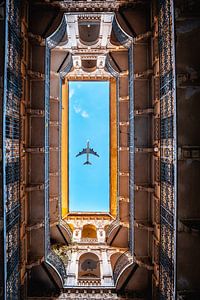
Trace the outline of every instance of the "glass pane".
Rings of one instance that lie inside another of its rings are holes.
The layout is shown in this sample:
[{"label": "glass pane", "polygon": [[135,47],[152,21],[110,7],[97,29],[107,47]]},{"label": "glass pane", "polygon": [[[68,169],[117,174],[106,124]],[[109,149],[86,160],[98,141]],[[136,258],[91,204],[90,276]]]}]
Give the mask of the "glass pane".
[{"label": "glass pane", "polygon": [[109,212],[109,81],[70,81],[69,84],[69,211],[74,211],[103,212]]}]

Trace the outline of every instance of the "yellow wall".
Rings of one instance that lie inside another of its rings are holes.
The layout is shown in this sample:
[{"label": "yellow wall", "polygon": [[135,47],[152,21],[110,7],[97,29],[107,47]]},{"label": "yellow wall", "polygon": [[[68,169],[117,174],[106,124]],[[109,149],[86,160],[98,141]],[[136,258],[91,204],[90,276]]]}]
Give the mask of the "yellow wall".
[{"label": "yellow wall", "polygon": [[[116,217],[117,211],[117,117],[116,94],[116,80],[112,78],[110,81],[110,214],[114,217]],[[68,182],[69,178],[68,177],[68,143],[68,89],[69,89],[67,80],[63,81],[62,90],[62,128],[61,157],[61,173],[62,181],[61,179],[62,189],[62,216],[63,218],[68,214],[69,210],[69,195],[68,190],[69,192]]]},{"label": "yellow wall", "polygon": [[68,81],[63,81],[62,90],[62,120],[61,147],[61,183],[62,189],[61,187],[62,195],[62,217],[65,217],[68,212]]},{"label": "yellow wall", "polygon": [[82,234],[82,238],[97,238],[97,236],[96,227],[94,225],[88,224],[89,225],[84,225],[83,227]]},{"label": "yellow wall", "polygon": [[117,116],[116,95],[116,80],[112,78],[111,77],[110,84],[110,214],[114,217],[116,217],[117,211]]}]

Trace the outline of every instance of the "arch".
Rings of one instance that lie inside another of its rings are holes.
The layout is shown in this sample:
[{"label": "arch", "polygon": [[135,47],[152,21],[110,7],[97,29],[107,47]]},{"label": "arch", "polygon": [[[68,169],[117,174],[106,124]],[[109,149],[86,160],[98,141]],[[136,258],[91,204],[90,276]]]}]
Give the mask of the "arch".
[{"label": "arch", "polygon": [[116,38],[118,42],[125,47],[129,48],[133,39],[124,29],[125,28],[122,28],[116,15],[115,16],[113,20],[113,26],[112,30],[115,37],[114,39],[116,44]]},{"label": "arch", "polygon": [[96,254],[89,252],[82,254],[79,259],[78,274],[78,278],[100,278],[100,262],[98,257]]},{"label": "arch", "polygon": [[120,43],[116,36],[115,32],[114,32],[112,28],[111,34],[111,38],[110,41],[111,39],[111,44],[115,46],[119,46],[118,47],[122,45]]},{"label": "arch", "polygon": [[97,230],[95,226],[91,224],[87,224],[83,226],[82,233],[82,238],[97,238]]},{"label": "arch", "polygon": [[[82,256],[88,253],[88,250],[86,249],[82,250],[84,249],[82,249],[78,251],[77,260],[79,261]],[[96,250],[95,253],[95,254],[99,261],[101,260],[101,257],[100,250]]]},{"label": "arch", "polygon": [[55,31],[49,36],[46,39],[47,45],[49,48],[50,49],[55,48],[59,43],[63,44],[67,42],[68,39],[66,31],[67,25],[65,15],[63,15],[62,19],[59,25]]},{"label": "arch", "polygon": [[78,23],[79,35],[80,41],[81,41],[83,45],[88,45],[88,46],[96,44],[99,38],[100,28],[100,22],[85,22],[79,21]]},{"label": "arch", "polygon": [[94,72],[96,70],[96,66],[97,62],[96,60],[82,60],[82,67],[83,71],[88,72]]}]

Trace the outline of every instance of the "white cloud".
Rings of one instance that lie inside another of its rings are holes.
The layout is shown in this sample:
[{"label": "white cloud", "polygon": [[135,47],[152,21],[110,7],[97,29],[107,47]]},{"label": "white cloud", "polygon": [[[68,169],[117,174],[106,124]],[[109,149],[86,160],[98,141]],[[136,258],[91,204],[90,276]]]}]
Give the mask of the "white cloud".
[{"label": "white cloud", "polygon": [[73,106],[75,113],[79,114],[77,113],[81,113],[81,111],[82,111],[80,106],[79,105],[75,105]]},{"label": "white cloud", "polygon": [[74,89],[70,89],[69,94],[69,98],[70,100],[73,96],[75,92],[75,90]]},{"label": "white cloud", "polygon": [[82,109],[80,105],[76,104],[73,106],[74,111],[76,114],[80,114],[83,118],[88,118],[89,116],[88,112]]},{"label": "white cloud", "polygon": [[89,116],[88,111],[87,113],[84,109],[81,113],[81,116],[84,118],[88,118]]}]

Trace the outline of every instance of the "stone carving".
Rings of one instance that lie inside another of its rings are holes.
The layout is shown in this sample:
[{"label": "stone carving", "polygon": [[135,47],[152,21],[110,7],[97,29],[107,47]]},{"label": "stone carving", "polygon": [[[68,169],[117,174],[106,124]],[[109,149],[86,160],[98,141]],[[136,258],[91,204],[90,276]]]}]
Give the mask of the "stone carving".
[{"label": "stone carving", "polygon": [[70,11],[78,11],[76,10],[83,11],[88,11],[86,10],[93,11],[103,11],[101,10],[110,11],[117,11],[120,5],[132,2],[135,2],[135,0],[121,0],[101,1],[98,0],[92,2],[92,8],[91,6],[91,2],[89,1],[77,1],[66,0],[62,1],[54,1],[54,3],[52,4],[59,6],[63,9]]},{"label": "stone carving", "polygon": [[48,255],[46,260],[47,262],[48,263],[54,267],[59,274],[63,281],[64,282],[66,275],[65,265],[64,264],[60,256],[57,255],[54,251],[50,251]]}]

